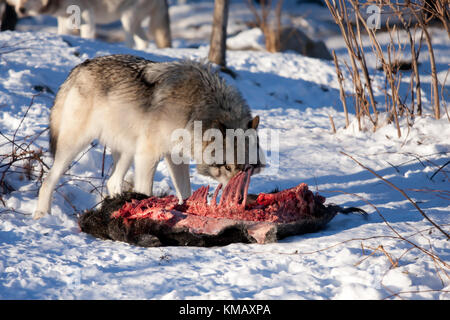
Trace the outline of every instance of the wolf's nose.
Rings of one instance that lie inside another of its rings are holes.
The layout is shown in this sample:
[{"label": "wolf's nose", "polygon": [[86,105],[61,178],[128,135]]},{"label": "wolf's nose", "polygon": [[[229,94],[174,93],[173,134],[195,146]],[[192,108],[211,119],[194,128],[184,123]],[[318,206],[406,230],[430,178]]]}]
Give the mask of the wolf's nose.
[{"label": "wolf's nose", "polygon": [[26,8],[22,7],[19,8],[19,13],[23,15],[26,13]]}]

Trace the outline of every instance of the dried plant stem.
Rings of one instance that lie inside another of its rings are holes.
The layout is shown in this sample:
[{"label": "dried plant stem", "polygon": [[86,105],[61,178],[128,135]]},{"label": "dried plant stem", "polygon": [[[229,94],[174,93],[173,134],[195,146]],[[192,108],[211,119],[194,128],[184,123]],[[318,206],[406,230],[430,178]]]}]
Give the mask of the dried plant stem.
[{"label": "dried plant stem", "polygon": [[[372,87],[371,81],[367,67],[364,51],[363,42],[361,36],[360,24],[358,19],[356,19],[356,24],[358,36],[359,41],[355,41],[357,44],[357,58],[360,64],[366,83],[366,88],[369,94],[370,103],[371,103],[374,115],[375,115],[375,120],[373,121],[374,127],[374,131],[376,130],[376,126],[378,123],[378,113]],[[358,3],[354,3],[355,10],[359,10]],[[368,113],[370,117],[370,112],[368,112]]]},{"label": "dried plant stem", "polygon": [[333,133],[336,134],[336,129],[333,119],[331,115],[328,115],[332,129]]},{"label": "dried plant stem", "polygon": [[439,168],[439,169],[434,172],[434,173],[430,178],[430,180],[432,180],[436,174],[442,170],[443,168],[449,164],[450,164],[450,160],[448,161],[443,165],[440,167]]},{"label": "dried plant stem", "polygon": [[343,107],[345,115],[346,123],[346,128],[350,127],[349,126],[349,119],[347,106],[345,92],[343,84],[344,79],[341,71],[339,65],[337,57],[335,52],[333,49],[332,53],[336,70],[339,85],[340,89],[340,97]]},{"label": "dried plant stem", "polygon": [[403,291],[395,293],[394,293],[384,298],[384,300],[395,296],[399,297],[401,294],[416,293],[434,292],[441,292],[450,293],[450,290],[441,290],[435,289],[437,290],[417,290]]},{"label": "dried plant stem", "polygon": [[[355,10],[357,17],[367,32],[375,49],[375,52],[380,61],[390,87],[391,88],[393,113],[397,130],[398,137],[401,137],[401,133],[397,116],[398,115],[397,110],[398,106],[402,104],[401,103],[396,89],[395,82],[393,74],[393,64],[390,55],[393,48],[392,40],[388,47],[388,59],[386,60],[380,45],[375,35],[375,32],[367,24],[364,18],[359,10]],[[353,4],[354,0],[352,0]]]},{"label": "dried plant stem", "polygon": [[432,45],[431,38],[425,26],[424,27],[424,33],[429,53],[430,59],[431,68],[432,80],[433,93],[434,103],[434,114],[436,119],[440,119],[440,110],[439,93],[437,75],[436,66],[433,48]]},{"label": "dried plant stem", "polygon": [[393,75],[392,70],[390,66],[392,65],[391,54],[391,49],[392,47],[390,43],[388,46],[388,65],[385,65],[384,68],[390,71],[386,71],[388,76],[388,81],[390,85],[391,89],[392,99],[392,109],[391,113],[393,114],[395,123],[397,130],[397,134],[399,139],[401,136],[401,131],[398,118],[398,101],[399,103],[398,93],[396,89],[395,82]]},{"label": "dried plant stem", "polygon": [[37,162],[40,164],[41,168],[38,178],[41,179],[44,173],[44,167],[48,168],[42,158],[43,154],[41,149],[35,150],[30,148],[33,143],[45,130],[36,135],[30,142],[26,141],[27,137],[19,139],[17,137],[18,132],[34,103],[34,100],[39,94],[32,96],[30,103],[23,115],[11,138],[9,138],[4,134],[0,132],[0,136],[4,138],[11,147],[11,152],[2,156],[0,168],[1,169],[0,186],[7,189],[9,185],[6,180],[7,175],[10,171],[10,169],[16,167],[16,163],[20,163],[21,173],[24,173],[26,178],[32,179],[33,166],[33,162]]},{"label": "dried plant stem", "polygon": [[[417,53],[415,49],[415,41],[414,41],[409,28],[407,30],[409,38],[411,48],[412,62],[413,70],[415,78],[416,87],[415,88],[415,92],[417,100],[417,112],[420,117],[422,114],[422,106],[421,89],[421,85],[419,72],[418,65],[418,57]],[[414,107],[413,105],[412,112],[414,115]],[[412,98],[413,100],[413,95]]]},{"label": "dried plant stem", "polygon": [[439,92],[438,83],[434,53],[431,38],[427,28],[426,23],[424,20],[423,13],[418,14],[415,10],[411,10],[411,11],[417,20],[424,34],[428,49],[431,68],[432,85],[434,105],[434,115],[436,119],[440,119],[440,111]]},{"label": "dried plant stem", "polygon": [[[376,130],[378,126],[378,113],[370,76],[365,57],[365,48],[362,41],[362,33],[366,32],[370,40],[373,51],[381,65],[385,78],[385,94],[386,112],[390,114],[392,120],[396,127],[398,137],[402,137],[402,130],[400,125],[402,117],[406,118],[408,129],[414,123],[410,121],[416,114],[421,116],[423,111],[422,100],[421,82],[418,65],[419,54],[423,38],[427,45],[430,57],[432,88],[432,97],[434,116],[438,120],[441,116],[439,91],[435,58],[430,34],[426,26],[433,17],[441,19],[448,32],[448,19],[449,15],[448,0],[420,1],[369,0],[365,2],[358,0],[325,0],[326,5],[339,28],[347,50],[351,67],[348,68],[352,78],[355,102],[355,113],[358,120],[359,129],[361,130],[361,118],[368,117]],[[368,25],[368,21],[361,11],[366,5],[388,6],[401,21],[400,25],[389,26],[389,18],[386,24],[390,39],[387,48],[384,52],[375,34],[376,30]],[[404,63],[400,60],[408,42],[410,46],[412,71],[409,89],[405,97],[400,97],[402,73]],[[421,38],[417,49],[415,35],[418,28],[422,30]],[[406,43],[402,42],[399,26],[406,32]],[[340,82],[340,71],[335,58],[336,72]],[[354,19],[349,17],[349,9],[353,9]],[[407,106],[410,93],[411,95],[411,107]],[[445,108],[449,121],[450,118]],[[415,18],[412,25],[412,18]],[[411,31],[414,30],[414,37]],[[445,100],[441,97],[445,105]]]},{"label": "dried plant stem", "polygon": [[335,21],[339,27],[346,46],[351,65],[351,69],[352,79],[354,85],[355,93],[355,113],[358,120],[359,130],[361,130],[360,116],[361,114],[361,107],[363,99],[361,97],[364,91],[362,86],[358,68],[356,64],[354,50],[353,42],[351,37],[351,33],[352,28],[349,22],[347,13],[347,9],[344,1],[338,0],[339,8],[333,0],[333,4],[328,0],[324,0],[331,13]]},{"label": "dried plant stem", "polygon": [[364,262],[367,259],[378,251],[381,251],[387,257],[390,262],[392,267],[394,268],[398,266],[398,259],[396,259],[396,261],[393,260],[390,254],[386,251],[382,245],[380,245],[376,248],[374,248],[366,247],[368,248],[372,250],[373,250],[372,253],[355,264],[353,265],[357,266]]},{"label": "dried plant stem", "polygon": [[106,146],[104,146],[104,148],[102,156],[102,160],[101,173],[101,177],[104,177],[104,170],[106,151]]}]

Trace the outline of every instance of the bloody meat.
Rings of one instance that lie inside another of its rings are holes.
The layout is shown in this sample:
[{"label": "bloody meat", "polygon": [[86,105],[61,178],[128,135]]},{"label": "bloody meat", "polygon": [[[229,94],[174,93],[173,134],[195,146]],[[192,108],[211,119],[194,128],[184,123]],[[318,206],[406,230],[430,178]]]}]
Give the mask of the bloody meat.
[{"label": "bloody meat", "polygon": [[261,192],[253,203],[247,203],[248,191],[250,181],[251,171],[237,173],[224,188],[219,202],[217,198],[223,185],[217,187],[210,202],[208,203],[209,186],[200,188],[191,195],[182,205],[178,205],[178,199],[174,196],[168,196],[163,198],[151,197],[140,201],[136,200],[127,203],[121,208],[113,213],[113,218],[122,218],[128,221],[135,219],[151,219],[161,221],[168,221],[174,218],[174,211],[192,215],[213,218],[221,218],[246,221],[287,223],[295,221],[302,217],[314,215],[317,206],[325,203],[325,198],[310,191],[307,185],[303,183],[295,187],[276,193],[267,194]]},{"label": "bloody meat", "polygon": [[324,206],[325,198],[309,190],[307,185],[302,183],[295,187],[274,193],[260,193],[254,201],[249,201],[248,193],[251,171],[239,173],[231,179],[219,197],[222,186],[218,186],[208,202],[209,186],[200,187],[183,204],[179,204],[177,197],[171,195],[159,198],[132,193],[126,193],[117,198],[107,199],[100,209],[89,211],[79,217],[79,223],[81,230],[100,238],[122,241],[142,246],[176,245],[207,246],[225,245],[233,242],[254,243],[267,243],[276,241],[287,236],[313,232],[321,229],[339,212],[362,211],[356,208],[343,209],[335,205]]}]

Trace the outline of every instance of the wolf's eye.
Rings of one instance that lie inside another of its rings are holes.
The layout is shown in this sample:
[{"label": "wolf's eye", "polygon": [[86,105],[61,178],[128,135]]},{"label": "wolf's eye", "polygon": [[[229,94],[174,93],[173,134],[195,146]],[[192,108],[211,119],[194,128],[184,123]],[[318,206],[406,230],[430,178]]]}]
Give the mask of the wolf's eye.
[{"label": "wolf's eye", "polygon": [[225,165],[225,169],[228,171],[231,171],[231,167],[229,165]]}]

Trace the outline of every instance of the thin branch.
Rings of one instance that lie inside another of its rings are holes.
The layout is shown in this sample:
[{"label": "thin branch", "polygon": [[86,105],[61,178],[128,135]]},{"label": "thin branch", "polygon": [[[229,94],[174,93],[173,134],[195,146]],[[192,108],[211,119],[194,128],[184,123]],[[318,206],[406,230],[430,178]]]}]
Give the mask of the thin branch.
[{"label": "thin branch", "polygon": [[436,170],[432,176],[431,175],[430,180],[432,180],[436,174],[440,171],[446,166],[449,164],[450,164],[450,160],[448,161],[437,170]]},{"label": "thin branch", "polygon": [[421,215],[433,225],[443,234],[448,238],[446,239],[450,239],[450,235],[446,232],[440,228],[440,226],[430,219],[416,203],[416,202],[411,199],[404,191],[396,186],[392,183],[375,172],[371,169],[365,166],[351,156],[341,151],[340,153],[348,157],[358,164],[360,166],[374,175],[383,181],[394,189],[401,193],[407,200],[411,202],[416,209],[421,213]]}]

